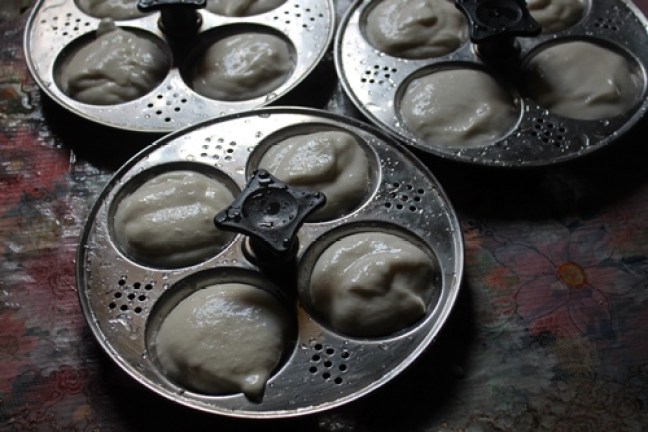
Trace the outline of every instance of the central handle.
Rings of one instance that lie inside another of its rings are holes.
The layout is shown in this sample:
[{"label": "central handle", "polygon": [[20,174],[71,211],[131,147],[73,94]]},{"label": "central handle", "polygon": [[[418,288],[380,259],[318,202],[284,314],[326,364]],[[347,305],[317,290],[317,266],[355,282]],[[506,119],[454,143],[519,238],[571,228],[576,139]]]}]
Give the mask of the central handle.
[{"label": "central handle", "polygon": [[506,58],[514,56],[517,52],[515,37],[529,37],[538,35],[541,31],[541,27],[529,12],[525,0],[455,0],[455,6],[467,17],[471,42],[477,44],[479,54],[487,60]]},{"label": "central handle", "polygon": [[247,235],[250,240],[250,246],[256,260],[259,265],[288,262],[295,256],[297,248],[297,232],[308,215],[325,203],[326,197],[320,192],[315,192],[292,187],[274,177],[268,172],[264,170],[257,170],[253,174],[243,191],[228,208],[218,213],[214,219],[215,226],[223,230],[237,232]]},{"label": "central handle", "polygon": [[181,38],[193,35],[199,29],[202,24],[202,18],[197,12],[198,9],[206,7],[206,0],[139,0],[137,6],[140,11],[147,13],[156,11],[160,11],[161,15],[159,25],[161,30],[169,36]]}]

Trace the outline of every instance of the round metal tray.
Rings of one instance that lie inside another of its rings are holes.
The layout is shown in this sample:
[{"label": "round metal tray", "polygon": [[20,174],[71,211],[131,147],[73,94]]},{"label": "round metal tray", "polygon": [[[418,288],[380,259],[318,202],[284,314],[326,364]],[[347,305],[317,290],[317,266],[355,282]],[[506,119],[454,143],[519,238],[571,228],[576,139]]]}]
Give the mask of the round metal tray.
[{"label": "round metal tray", "polygon": [[405,143],[420,150],[457,161],[490,166],[520,167],[543,166],[576,158],[606,146],[616,140],[642,118],[648,108],[646,71],[648,67],[648,22],[641,12],[628,0],[590,0],[586,15],[572,27],[556,33],[544,33],[534,38],[518,38],[521,62],[544,44],[578,39],[598,42],[624,53],[641,68],[644,84],[640,102],[626,114],[608,119],[595,121],[575,120],[558,115],[540,106],[520,90],[516,90],[520,111],[520,118],[515,128],[501,140],[478,147],[447,146],[423,141],[404,126],[398,111],[400,92],[418,72],[448,65],[484,69],[497,76],[475,53],[475,46],[469,42],[447,55],[435,58],[416,60],[393,57],[374,48],[363,35],[363,16],[377,1],[358,0],[351,6],[342,20],[335,38],[334,55],[337,71],[344,89],[357,107],[370,121],[386,129]]},{"label": "round metal tray", "polygon": [[[80,102],[66,95],[56,83],[57,63],[61,56],[83,41],[93,36],[101,20],[88,15],[78,8],[74,0],[41,0],[33,9],[26,27],[24,43],[27,64],[37,83],[48,96],[68,110],[88,120],[119,129],[141,132],[164,133],[180,129],[205,120],[264,106],[275,101],[286,94],[306,78],[318,64],[327,51],[333,38],[335,18],[335,8],[332,0],[310,2],[307,6],[297,0],[288,0],[278,8],[262,14],[246,17],[230,17],[220,16],[203,9],[198,11],[203,21],[195,41],[223,33],[253,28],[285,37],[293,46],[296,53],[294,70],[288,80],[271,93],[252,99],[240,101],[220,101],[208,98],[197,93],[183,80],[178,65],[173,65],[161,83],[149,93],[132,101],[116,105],[92,105]],[[169,46],[169,39],[159,28],[160,13],[152,13],[139,18],[124,20],[115,20],[117,27],[140,31]]]},{"label": "round metal tray", "polygon": [[[435,339],[450,314],[458,294],[463,268],[463,244],[459,225],[450,202],[434,177],[418,160],[379,130],[359,122],[317,110],[283,107],[256,110],[212,120],[166,136],[136,155],[118,171],[100,195],[91,212],[81,238],[77,260],[77,285],[84,315],[99,344],[117,364],[143,385],[176,402],[204,411],[238,417],[265,418],[288,417],[325,410],[353,400],[379,387],[399,374]],[[239,235],[220,253],[194,266],[172,269],[153,268],[134,261],[123,253],[113,239],[110,220],[116,201],[149,174],[180,167],[227,177],[239,188],[243,188],[258,154],[271,143],[291,135],[331,129],[348,131],[360,139],[370,160],[371,194],[360,207],[339,219],[304,224],[298,232],[297,270],[298,300],[288,306],[294,314],[295,332],[283,364],[272,374],[261,402],[252,402],[241,394],[225,396],[207,396],[189,391],[170,381],[156,365],[146,342],[160,321],[159,312],[169,308],[164,302],[183,296],[181,291],[202,278],[211,281],[259,277],[261,270],[248,260],[244,248],[246,237]],[[337,332],[313,314],[301,292],[310,277],[310,269],[325,244],[343,235],[366,230],[392,232],[413,241],[433,256],[438,265],[438,286],[424,318],[407,329],[383,338],[352,338]]]}]

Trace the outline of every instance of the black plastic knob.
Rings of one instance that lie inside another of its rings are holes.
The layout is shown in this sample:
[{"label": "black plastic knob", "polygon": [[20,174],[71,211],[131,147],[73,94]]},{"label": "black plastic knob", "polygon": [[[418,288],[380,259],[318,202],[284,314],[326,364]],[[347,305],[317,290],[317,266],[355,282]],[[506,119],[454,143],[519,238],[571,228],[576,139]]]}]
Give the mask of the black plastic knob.
[{"label": "black plastic knob", "polygon": [[264,170],[257,170],[253,174],[245,188],[230,206],[216,215],[214,222],[217,227],[223,230],[237,232],[247,235],[250,239],[250,244],[257,259],[262,265],[264,261],[287,261],[294,255],[296,240],[296,233],[308,215],[325,203],[326,199],[323,193],[292,187],[279,180]]},{"label": "black plastic knob", "polygon": [[163,32],[173,37],[185,37],[194,35],[202,24],[202,20],[200,16],[197,12],[198,9],[206,7],[206,0],[139,0],[137,6],[139,10],[146,13],[151,12],[160,11],[161,15],[159,26]]},{"label": "black plastic knob", "polygon": [[530,14],[525,0],[455,0],[455,5],[468,19],[471,41],[478,44],[491,41],[494,39],[507,40],[513,37],[524,36],[537,36],[541,31],[541,27]]}]

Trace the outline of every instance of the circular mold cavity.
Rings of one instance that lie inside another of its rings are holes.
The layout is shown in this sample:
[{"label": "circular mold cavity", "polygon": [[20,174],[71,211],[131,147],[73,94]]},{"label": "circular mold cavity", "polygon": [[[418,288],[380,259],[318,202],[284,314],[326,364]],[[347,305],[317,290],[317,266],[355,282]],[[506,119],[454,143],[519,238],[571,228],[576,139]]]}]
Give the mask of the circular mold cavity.
[{"label": "circular mold cavity", "polygon": [[515,128],[519,122],[522,114],[522,100],[512,88],[484,70],[477,68],[472,64],[452,63],[417,71],[402,83],[396,94],[396,112],[404,127],[415,137],[426,145],[447,149],[462,149],[484,147],[492,144],[508,136]]},{"label": "circular mold cavity", "polygon": [[228,397],[239,394],[254,402],[261,402],[266,385],[287,361],[296,344],[296,326],[294,308],[281,288],[266,279],[260,274],[238,268],[230,267],[209,270],[192,274],[169,288],[157,301],[146,321],[145,344],[148,355],[163,380],[170,386],[179,387],[178,392],[190,392],[202,395]]},{"label": "circular mold cavity", "polygon": [[146,15],[138,10],[137,5],[139,0],[75,0],[75,3],[78,8],[85,13],[96,18],[108,18],[118,20],[125,20],[139,18]]},{"label": "circular mold cavity", "polygon": [[586,15],[589,9],[590,4],[588,0],[527,0],[526,2],[531,16],[541,25],[543,33],[549,33],[558,32],[572,27],[581,21]]},{"label": "circular mold cavity", "polygon": [[248,177],[255,169],[263,168],[287,184],[324,193],[327,200],[324,206],[313,213],[306,221],[311,222],[319,222],[343,217],[357,210],[372,197],[376,189],[380,169],[376,155],[360,137],[350,131],[324,124],[310,123],[281,129],[260,142],[248,159],[247,169]]},{"label": "circular mold cavity", "polygon": [[413,59],[423,59],[444,56],[460,48],[468,39],[468,27],[464,17],[450,0],[382,0],[367,8],[360,19],[361,31],[365,39],[375,48],[380,51],[395,57]]},{"label": "circular mold cavity", "polygon": [[186,267],[206,261],[223,251],[236,235],[216,229],[213,219],[217,213],[228,206],[240,192],[234,181],[223,173],[206,165],[186,163],[174,163],[156,166],[143,172],[129,180],[116,194],[108,214],[110,234],[118,248],[127,258],[144,265],[162,269]]},{"label": "circular mold cavity", "polygon": [[201,34],[196,47],[183,63],[181,73],[186,83],[197,93],[210,99],[233,102],[250,100],[263,97],[267,98],[277,92],[280,87],[288,81],[294,70],[296,63],[296,50],[291,41],[282,34],[268,27],[245,25],[231,25]]},{"label": "circular mold cavity", "polygon": [[440,267],[435,253],[417,236],[396,225],[379,222],[373,223],[364,222],[342,226],[329,232],[312,242],[302,258],[298,272],[298,290],[300,299],[306,311],[325,327],[332,331],[354,339],[386,339],[401,336],[420,324],[436,307],[440,297],[442,282]]},{"label": "circular mold cavity", "polygon": [[627,114],[642,100],[645,88],[645,72],[638,62],[631,55],[621,48],[606,41],[591,39],[571,39],[543,44],[529,54],[523,65],[523,81],[526,93],[540,105],[557,115],[578,120],[603,120]]},{"label": "circular mold cavity", "polygon": [[156,36],[146,31],[139,29],[116,26],[112,21],[102,21],[97,31],[84,35],[72,42],[61,51],[54,64],[54,77],[56,85],[69,97],[79,102],[92,105],[114,105],[129,102],[148,94],[160,84],[168,74],[171,67],[171,54],[166,44]]},{"label": "circular mold cavity", "polygon": [[208,11],[220,15],[231,17],[244,17],[262,14],[273,10],[283,5],[287,0],[250,0],[246,1],[234,0],[209,0],[206,7]]}]

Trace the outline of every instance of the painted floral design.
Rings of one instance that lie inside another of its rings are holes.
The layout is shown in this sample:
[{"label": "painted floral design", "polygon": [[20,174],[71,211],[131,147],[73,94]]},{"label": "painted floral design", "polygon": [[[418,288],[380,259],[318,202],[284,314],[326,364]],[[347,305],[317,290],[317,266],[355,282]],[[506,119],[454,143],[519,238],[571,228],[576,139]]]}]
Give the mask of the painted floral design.
[{"label": "painted floral design", "polygon": [[495,253],[497,260],[520,277],[520,282],[515,295],[518,313],[529,327],[531,333],[536,335],[543,331],[549,331],[567,336],[589,335],[593,337],[606,338],[614,337],[616,316],[609,304],[614,298],[628,294],[641,278],[615,257],[610,235],[605,225],[583,225],[570,228],[556,223],[549,227],[545,226],[543,232],[553,233],[550,237],[529,234],[523,241],[498,249]]}]

